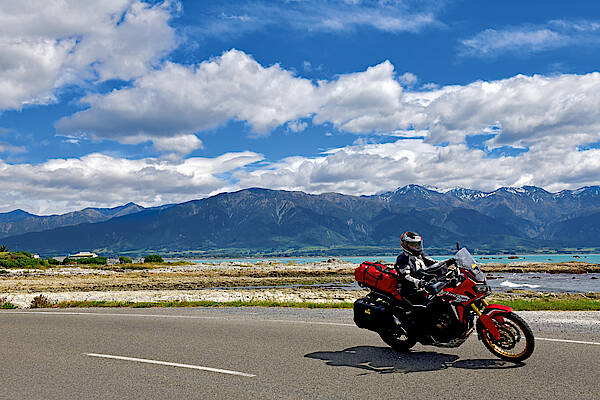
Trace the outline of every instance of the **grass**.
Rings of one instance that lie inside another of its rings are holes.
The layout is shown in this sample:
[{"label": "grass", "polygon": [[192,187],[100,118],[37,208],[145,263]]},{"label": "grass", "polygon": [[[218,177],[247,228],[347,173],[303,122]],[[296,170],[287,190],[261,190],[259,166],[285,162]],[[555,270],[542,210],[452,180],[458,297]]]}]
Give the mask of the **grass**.
[{"label": "grass", "polygon": [[502,300],[502,304],[509,306],[518,311],[541,311],[545,310],[560,311],[600,311],[600,300],[596,299],[546,299],[527,299],[513,298],[515,299]]},{"label": "grass", "polygon": [[173,301],[151,302],[130,302],[108,301],[65,301],[61,302],[47,304],[41,307],[48,308],[78,308],[101,307],[126,308],[154,308],[187,307],[272,307],[295,308],[323,308],[348,309],[353,307],[353,303],[349,302],[331,303],[291,302],[263,301],[235,301],[227,302],[205,301]]},{"label": "grass", "polygon": [[[32,301],[32,308],[81,308],[98,307],[121,308],[158,308],[181,307],[270,307],[324,309],[352,309],[353,302],[333,302],[329,303],[299,302],[255,301],[235,301],[227,302],[205,301],[177,301],[143,302],[103,301],[66,301],[55,303],[42,299]],[[555,298],[537,298],[533,299],[519,298],[489,299],[514,308],[517,311],[540,311],[544,310],[563,311],[600,311],[600,299],[582,297],[565,299]],[[0,308],[16,308],[14,307],[4,307]]]}]

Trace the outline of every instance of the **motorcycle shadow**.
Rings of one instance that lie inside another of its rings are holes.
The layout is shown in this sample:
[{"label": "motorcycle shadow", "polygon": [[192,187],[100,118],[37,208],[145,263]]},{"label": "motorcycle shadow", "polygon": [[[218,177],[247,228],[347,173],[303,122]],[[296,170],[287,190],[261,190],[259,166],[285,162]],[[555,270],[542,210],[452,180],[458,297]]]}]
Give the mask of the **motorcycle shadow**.
[{"label": "motorcycle shadow", "polygon": [[406,353],[397,352],[388,347],[362,346],[357,346],[338,351],[325,351],[306,354],[304,357],[323,360],[330,366],[346,366],[364,370],[368,373],[378,373],[382,374],[393,373],[405,373],[435,371],[450,368],[475,369],[504,369],[522,367],[523,363],[513,363],[495,359],[477,359],[459,360],[459,356],[431,351],[413,351]]}]

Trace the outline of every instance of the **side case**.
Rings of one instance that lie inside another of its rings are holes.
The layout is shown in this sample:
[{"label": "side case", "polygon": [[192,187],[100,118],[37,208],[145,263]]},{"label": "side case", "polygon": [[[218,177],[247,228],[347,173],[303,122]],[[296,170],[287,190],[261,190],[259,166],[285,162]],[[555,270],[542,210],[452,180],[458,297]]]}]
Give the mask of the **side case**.
[{"label": "side case", "polygon": [[371,299],[372,298],[364,297],[355,301],[354,306],[354,323],[360,328],[377,331],[388,325],[391,321],[392,315],[389,309],[389,305],[384,301]]}]

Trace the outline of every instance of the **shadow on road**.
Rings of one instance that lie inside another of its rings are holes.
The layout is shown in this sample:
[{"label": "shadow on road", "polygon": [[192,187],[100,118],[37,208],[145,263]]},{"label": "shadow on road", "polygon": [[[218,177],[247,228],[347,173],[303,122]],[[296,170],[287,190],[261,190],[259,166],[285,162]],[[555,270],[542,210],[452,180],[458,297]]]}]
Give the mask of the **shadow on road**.
[{"label": "shadow on road", "polygon": [[434,371],[450,368],[475,369],[503,369],[521,367],[523,363],[516,364],[496,359],[479,359],[459,360],[459,355],[445,354],[431,351],[402,353],[397,352],[388,347],[356,346],[339,351],[326,351],[307,354],[304,357],[323,360],[330,366],[347,366],[365,370],[369,373],[404,373]]}]

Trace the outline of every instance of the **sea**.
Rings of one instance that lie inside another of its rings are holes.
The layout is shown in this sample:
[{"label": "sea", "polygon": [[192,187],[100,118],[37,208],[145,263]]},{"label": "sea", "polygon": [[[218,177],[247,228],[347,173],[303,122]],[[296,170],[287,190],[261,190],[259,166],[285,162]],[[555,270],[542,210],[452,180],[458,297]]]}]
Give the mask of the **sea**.
[{"label": "sea", "polygon": [[[553,263],[573,261],[578,261],[595,264],[600,264],[600,254],[526,254],[522,255],[488,255],[474,256],[477,262],[481,264],[494,263],[502,263],[507,264],[513,262],[548,262]],[[261,257],[257,258],[210,258],[185,260],[191,262],[202,263],[241,262],[241,263],[274,262],[302,264],[309,263],[327,261],[330,257],[288,257],[278,258]],[[359,264],[365,261],[383,261],[387,263],[395,263],[396,256],[352,256],[350,257],[336,257],[334,258],[352,263]],[[432,256],[433,260],[440,261],[452,257],[452,255],[446,255],[442,256]]]},{"label": "sea", "polygon": [[[572,274],[528,273],[489,273],[486,280],[493,290],[501,292],[517,289],[538,292],[560,292],[577,293],[600,292],[600,273]],[[552,263],[574,261],[580,261],[595,264],[600,264],[600,254],[526,254],[513,256],[503,255],[489,255],[475,256],[476,261],[481,264],[492,263],[528,262],[548,262]],[[327,261],[329,257],[287,257],[285,258],[235,258],[201,259],[186,260],[191,262],[204,263],[239,262],[245,263],[268,262],[275,262],[300,264]],[[357,264],[366,261],[382,261],[388,263],[395,263],[395,257],[369,256],[357,256],[353,257],[335,257],[338,259]],[[324,285],[336,289],[359,289],[358,284],[341,284],[339,285]],[[432,258],[439,261],[452,257],[448,256],[433,256]]]}]

